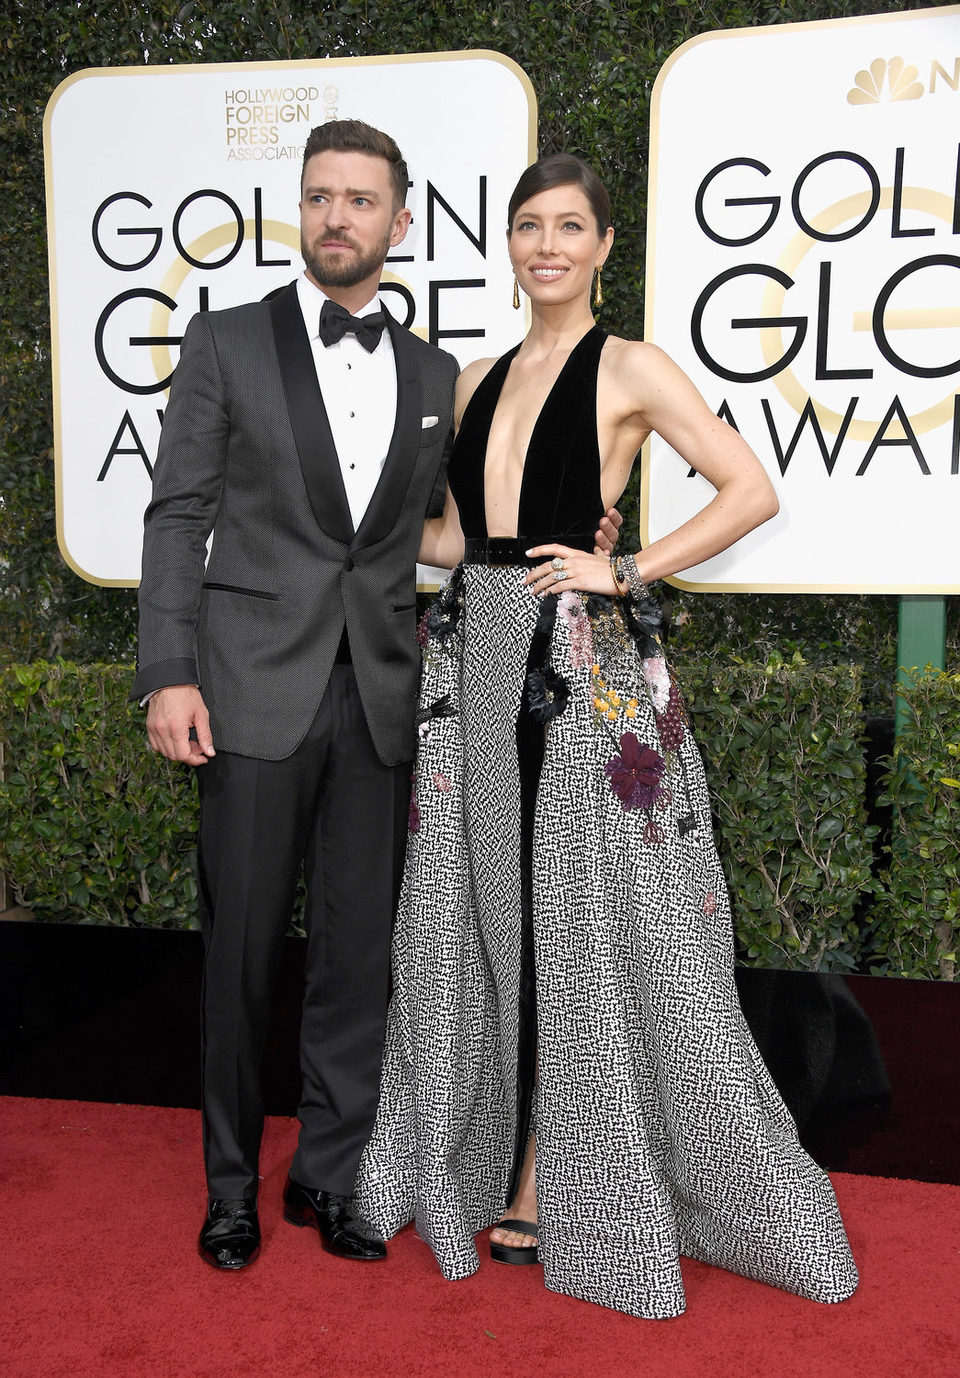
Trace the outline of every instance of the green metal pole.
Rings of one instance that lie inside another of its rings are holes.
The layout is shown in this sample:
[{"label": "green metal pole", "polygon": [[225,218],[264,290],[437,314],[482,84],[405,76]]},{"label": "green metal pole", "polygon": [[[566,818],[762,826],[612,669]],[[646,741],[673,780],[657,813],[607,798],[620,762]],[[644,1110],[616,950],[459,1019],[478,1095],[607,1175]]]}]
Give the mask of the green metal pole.
[{"label": "green metal pole", "polygon": [[[943,669],[945,664],[946,610],[946,598],[940,595],[905,594],[900,597],[897,662],[898,666],[898,683],[902,683],[911,668],[923,668],[929,664],[935,669]],[[906,702],[899,694],[896,699],[895,720],[895,734],[899,737],[907,718],[908,707]]]}]

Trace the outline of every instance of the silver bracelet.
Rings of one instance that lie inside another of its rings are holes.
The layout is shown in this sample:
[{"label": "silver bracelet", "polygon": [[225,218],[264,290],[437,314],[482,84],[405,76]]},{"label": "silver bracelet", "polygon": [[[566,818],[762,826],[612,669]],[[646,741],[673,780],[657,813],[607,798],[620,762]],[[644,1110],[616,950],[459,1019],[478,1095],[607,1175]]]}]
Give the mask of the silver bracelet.
[{"label": "silver bracelet", "polygon": [[635,602],[642,602],[650,597],[649,591],[640,573],[636,563],[635,556],[631,554],[620,559],[618,563],[622,581],[627,583],[632,597]]}]

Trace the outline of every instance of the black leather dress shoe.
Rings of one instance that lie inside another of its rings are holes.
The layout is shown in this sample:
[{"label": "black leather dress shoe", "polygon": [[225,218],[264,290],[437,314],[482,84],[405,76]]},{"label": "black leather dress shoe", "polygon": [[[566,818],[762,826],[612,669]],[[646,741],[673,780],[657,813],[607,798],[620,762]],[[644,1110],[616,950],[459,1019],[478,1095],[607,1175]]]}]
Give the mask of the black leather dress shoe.
[{"label": "black leather dress shoe", "polygon": [[254,1261],[260,1251],[260,1231],[255,1198],[229,1200],[215,1199],[210,1201],[207,1218],[199,1235],[199,1251],[202,1258],[216,1268],[223,1270],[238,1270]]},{"label": "black leather dress shoe", "polygon": [[312,1226],[318,1229],[323,1249],[337,1256],[360,1261],[373,1261],[385,1258],[387,1254],[385,1242],[370,1225],[355,1213],[353,1197],[308,1189],[288,1178],[283,1194],[284,1220],[299,1227]]}]

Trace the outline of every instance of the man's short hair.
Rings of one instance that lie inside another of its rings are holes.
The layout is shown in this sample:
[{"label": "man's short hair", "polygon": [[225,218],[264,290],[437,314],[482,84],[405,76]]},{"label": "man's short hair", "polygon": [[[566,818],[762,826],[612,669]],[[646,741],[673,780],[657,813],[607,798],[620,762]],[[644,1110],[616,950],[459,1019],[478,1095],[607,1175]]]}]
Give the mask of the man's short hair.
[{"label": "man's short hair", "polygon": [[359,120],[340,120],[325,123],[315,127],[310,131],[304,150],[301,178],[301,194],[307,162],[316,154],[328,151],[343,152],[357,152],[382,158],[388,162],[393,187],[395,210],[405,206],[409,180],[407,165],[396,142],[387,134]]}]

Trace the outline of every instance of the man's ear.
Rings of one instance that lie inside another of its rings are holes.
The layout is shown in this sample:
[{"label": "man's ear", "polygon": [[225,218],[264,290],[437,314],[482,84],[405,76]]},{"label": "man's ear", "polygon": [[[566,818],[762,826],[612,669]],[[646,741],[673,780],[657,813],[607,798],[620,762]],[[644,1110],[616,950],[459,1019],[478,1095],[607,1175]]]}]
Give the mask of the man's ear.
[{"label": "man's ear", "polygon": [[404,207],[396,215],[390,241],[391,246],[395,246],[401,243],[406,236],[412,219],[411,213],[408,208]]}]

